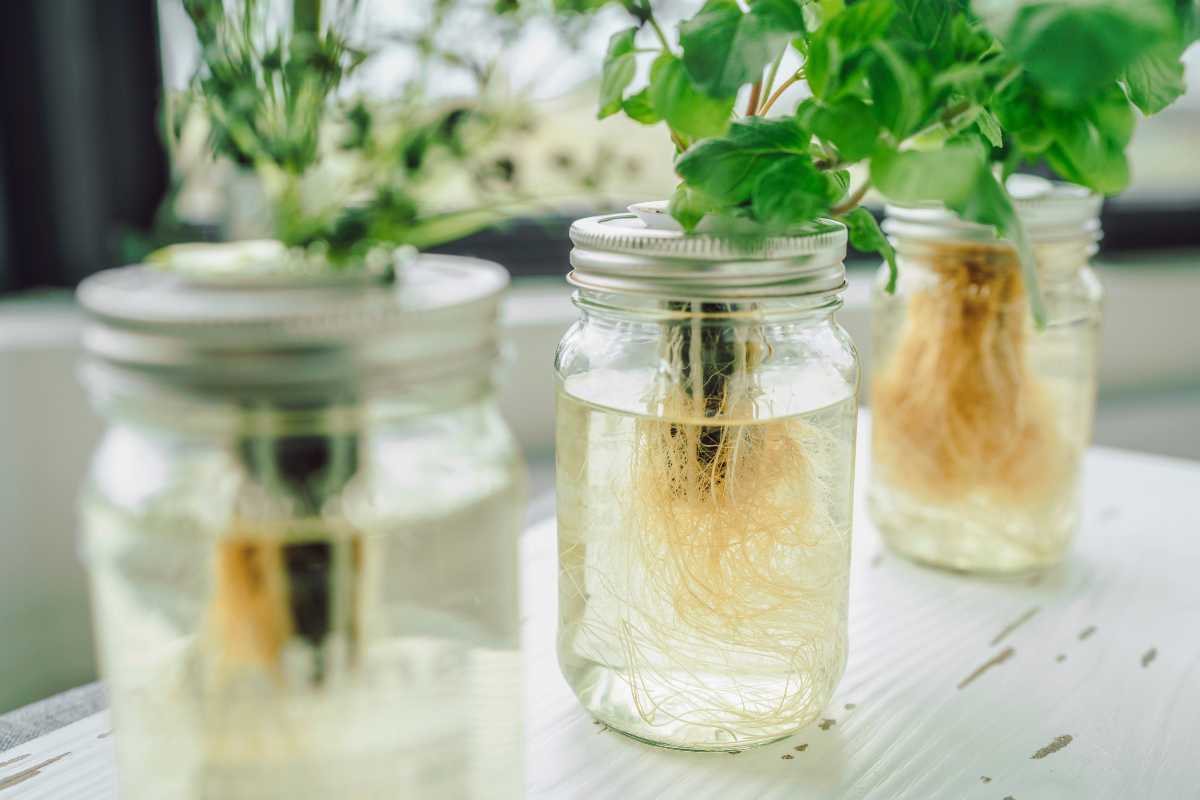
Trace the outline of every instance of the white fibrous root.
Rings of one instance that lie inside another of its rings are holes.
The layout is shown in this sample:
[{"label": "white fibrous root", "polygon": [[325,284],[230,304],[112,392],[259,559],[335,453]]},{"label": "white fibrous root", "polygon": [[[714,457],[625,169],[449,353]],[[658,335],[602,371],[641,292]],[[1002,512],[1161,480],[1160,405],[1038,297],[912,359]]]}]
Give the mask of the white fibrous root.
[{"label": "white fibrous root", "polygon": [[754,328],[721,327],[702,331],[694,319],[672,329],[666,340],[663,374],[648,404],[653,413],[637,419],[630,462],[632,492],[612,499],[623,506],[622,524],[589,543],[587,584],[592,595],[577,638],[583,649],[603,654],[603,643],[617,642],[620,672],[628,682],[639,717],[649,726],[695,725],[723,731],[729,744],[747,745],[773,740],[815,718],[840,674],[845,658],[845,614],[849,555],[848,531],[831,517],[830,465],[840,456],[833,435],[799,419],[755,420],[755,371],[767,347]]},{"label": "white fibrous root", "polygon": [[874,426],[873,457],[888,483],[927,503],[952,504],[975,492],[1001,503],[1036,504],[1054,497],[1071,477],[1072,452],[1056,425],[1057,413],[1052,397],[1029,366],[1027,350],[1030,331],[1027,299],[1016,257],[1011,250],[997,247],[941,245],[929,261],[938,281],[912,295],[897,347],[871,388]]}]

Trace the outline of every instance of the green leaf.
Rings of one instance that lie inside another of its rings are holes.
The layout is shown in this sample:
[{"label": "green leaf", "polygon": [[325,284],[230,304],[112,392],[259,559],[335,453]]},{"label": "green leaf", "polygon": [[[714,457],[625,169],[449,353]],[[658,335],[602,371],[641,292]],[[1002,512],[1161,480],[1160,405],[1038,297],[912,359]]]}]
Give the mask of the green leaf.
[{"label": "green leaf", "polygon": [[676,188],[669,202],[668,210],[672,217],[676,219],[687,233],[693,231],[706,214],[718,210],[719,204],[705,193],[685,183],[681,183]]},{"label": "green leaf", "polygon": [[1047,117],[1047,127],[1055,140],[1045,152],[1046,161],[1065,179],[1088,187],[1103,194],[1115,194],[1127,187],[1130,177],[1125,149],[1130,140],[1135,122],[1132,106],[1120,88],[1114,85],[1096,97],[1091,104],[1080,112],[1059,112]]},{"label": "green leaf", "polygon": [[871,183],[886,197],[893,202],[910,205],[941,201],[949,206],[953,202],[963,202],[974,186],[979,172],[985,165],[978,148],[966,145],[950,145],[938,151],[901,151],[882,149],[873,156],[870,163]]},{"label": "green leaf", "polygon": [[690,185],[703,191],[722,203],[735,205],[750,198],[759,178],[778,161],[793,157],[808,159],[809,134],[793,119],[768,119],[752,117],[733,124],[725,137],[708,139],[698,142],[686,151],[676,163],[676,170]]},{"label": "green leaf", "polygon": [[824,22],[810,38],[808,58],[805,67],[807,80],[814,96],[825,99],[833,99],[845,82],[844,68],[855,61],[855,57],[886,33],[896,11],[895,4],[890,0],[860,0]]},{"label": "green leaf", "polygon": [[847,227],[850,243],[858,250],[864,252],[875,252],[885,259],[889,270],[888,280],[886,286],[887,293],[894,293],[898,274],[895,250],[881,230],[875,218],[867,208],[859,206],[839,218]]},{"label": "green leaf", "polygon": [[814,96],[818,98],[824,98],[831,95],[837,83],[837,77],[840,71],[842,60],[839,41],[834,36],[820,35],[819,31],[810,41],[807,61],[805,63],[806,80]]},{"label": "green leaf", "polygon": [[872,109],[857,97],[845,97],[830,105],[816,105],[811,112],[811,128],[820,139],[835,146],[843,161],[854,162],[868,156],[875,148],[879,127]]},{"label": "green leaf", "polygon": [[622,100],[622,109],[628,117],[642,124],[655,124],[662,121],[662,117],[651,102],[649,88],[646,88]]},{"label": "green leaf", "polygon": [[897,140],[902,140],[910,134],[925,115],[924,87],[916,71],[902,59],[895,49],[885,41],[878,41],[873,46],[875,57],[869,68],[870,86],[875,116],[881,126],[895,134]]},{"label": "green leaf", "polygon": [[771,228],[784,228],[812,220],[829,209],[845,191],[838,180],[816,168],[807,156],[791,155],[777,160],[762,172],[754,186],[751,198],[754,215],[759,222]]},{"label": "green leaf", "polygon": [[1153,115],[1163,110],[1185,93],[1184,67],[1177,48],[1170,46],[1161,46],[1154,50],[1143,54],[1128,67],[1125,74],[1125,81],[1131,99],[1144,114]]},{"label": "green leaf", "polygon": [[759,19],[767,29],[791,35],[804,32],[807,27],[804,10],[806,4],[798,0],[751,0],[749,5],[750,13]]},{"label": "green leaf", "polygon": [[974,123],[980,132],[994,148],[1001,148],[1003,145],[1003,132],[999,122],[996,118],[994,114],[986,109],[981,109]]},{"label": "green leaf", "polygon": [[1086,101],[1094,92],[1119,78],[1129,66],[1174,32],[1173,22],[1163,5],[1153,0],[1089,0],[1067,3],[1044,0],[1022,4],[1002,36],[1009,52],[1041,85],[1048,95],[1060,104],[1071,105]]},{"label": "green leaf", "polygon": [[708,0],[697,15],[681,24],[680,35],[684,63],[696,87],[713,98],[735,95],[742,86],[760,79],[762,71],[786,45],[794,31],[786,27],[778,29],[773,25],[785,22],[777,7],[778,0],[757,4],[758,12],[753,6],[749,12],[744,12],[735,0]]},{"label": "green leaf", "polygon": [[621,110],[624,91],[632,81],[636,72],[635,40],[638,28],[632,27],[613,34],[610,39],[602,70],[600,89],[600,105],[598,117],[602,119]]},{"label": "green leaf", "polygon": [[654,111],[663,118],[672,129],[690,138],[698,139],[722,134],[728,126],[735,98],[731,96],[723,99],[712,98],[699,91],[693,84],[682,61],[668,53],[657,58],[652,66],[649,89],[649,98]]}]

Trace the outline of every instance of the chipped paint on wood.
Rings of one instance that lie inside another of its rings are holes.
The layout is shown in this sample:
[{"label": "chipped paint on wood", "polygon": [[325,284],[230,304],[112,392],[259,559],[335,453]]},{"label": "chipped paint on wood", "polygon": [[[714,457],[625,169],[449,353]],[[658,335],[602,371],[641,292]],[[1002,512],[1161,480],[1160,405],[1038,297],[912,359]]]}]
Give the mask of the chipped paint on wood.
[{"label": "chipped paint on wood", "polygon": [[818,727],[822,730],[828,730],[837,723],[835,719],[825,718],[820,722]]},{"label": "chipped paint on wood", "polygon": [[1086,640],[1096,632],[1097,628],[1095,625],[1089,625],[1081,631],[1078,635],[1078,639],[1081,641]]},{"label": "chipped paint on wood", "polygon": [[1046,757],[1064,748],[1073,741],[1073,736],[1069,735],[1062,735],[1056,737],[1051,743],[1041,748],[1031,756],[1031,759],[1038,760]]},{"label": "chipped paint on wood", "polygon": [[16,757],[2,762],[0,762],[0,768],[4,768],[13,764],[15,764],[25,759],[29,758],[30,754],[27,753]]},{"label": "chipped paint on wood", "polygon": [[980,778],[981,782],[985,784],[991,782],[991,777],[985,775]]},{"label": "chipped paint on wood", "polygon": [[1067,657],[1066,654],[1059,653],[1056,657],[1056,662],[1061,663],[1065,661]]},{"label": "chipped paint on wood", "polygon": [[803,752],[807,750],[809,744],[806,743],[795,746],[793,749],[798,752]]},{"label": "chipped paint on wood", "polygon": [[70,752],[65,752],[57,756],[46,760],[34,766],[14,774],[7,778],[0,780],[0,790],[10,788],[39,775],[44,768],[70,755]]},{"label": "chipped paint on wood", "polygon": [[1141,658],[1141,666],[1144,668],[1148,667],[1150,663],[1154,661],[1157,656],[1157,648],[1152,647],[1143,654]]},{"label": "chipped paint on wood", "polygon": [[991,640],[990,645],[995,646],[999,644],[1016,630],[1035,616],[1040,610],[1040,606],[1034,606],[1023,613],[1007,625]]},{"label": "chipped paint on wood", "polygon": [[966,677],[958,684],[957,689],[961,690],[973,682],[990,669],[1003,663],[1010,659],[1015,653],[1015,649],[1010,645],[982,664]]}]

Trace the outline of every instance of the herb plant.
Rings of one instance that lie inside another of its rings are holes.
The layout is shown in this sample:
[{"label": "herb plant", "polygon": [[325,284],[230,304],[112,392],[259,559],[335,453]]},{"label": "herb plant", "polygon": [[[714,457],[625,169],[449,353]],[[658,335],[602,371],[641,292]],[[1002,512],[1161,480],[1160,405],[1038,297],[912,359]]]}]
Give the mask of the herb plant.
[{"label": "herb plant", "polygon": [[[479,54],[446,45],[460,13],[487,13],[500,40],[515,33],[527,14],[515,4],[487,5],[482,12],[472,0],[437,0],[413,15],[411,28],[368,35],[360,0],[291,0],[290,13],[280,20],[278,5],[261,0],[182,0],[200,45],[200,61],[188,90],[168,98],[168,143],[177,147],[185,127],[198,121],[208,129],[208,148],[213,157],[255,177],[264,197],[270,235],[315,262],[335,267],[359,264],[373,251],[408,244],[420,249],[447,242],[503,218],[527,199],[517,189],[514,161],[499,145],[527,122],[519,98],[491,99],[499,52]],[[399,49],[411,58],[386,99],[365,97],[353,82],[383,47]],[[473,87],[463,97],[433,97],[428,90],[434,77]],[[429,200],[446,183],[464,187],[454,207],[439,207]]]},{"label": "herb plant", "polygon": [[[1121,191],[1130,179],[1125,153],[1135,122],[1135,107],[1148,115],[1160,111],[1184,91],[1181,53],[1200,31],[1195,0],[1082,0],[1078,2],[976,0],[711,0],[679,26],[677,45],[664,31],[649,0],[623,0],[636,24],[613,35],[602,69],[600,117],[621,113],[643,124],[665,123],[676,150],[676,169],[682,180],[670,203],[671,214],[689,231],[704,217],[745,222],[762,232],[780,231],[828,215],[843,220],[856,247],[881,252],[895,271],[894,255],[869,213],[858,205],[870,186],[897,203],[941,202],[967,220],[990,225],[1017,244],[1035,317],[1043,319],[1030,252],[1001,178],[1024,164],[1043,160],[1064,178],[1109,195]],[[646,85],[633,90],[639,53],[654,53]],[[781,114],[792,86],[805,84],[811,94]],[[850,188],[848,166],[863,165],[866,179]],[[785,59],[800,62],[795,69],[782,70]]]}]

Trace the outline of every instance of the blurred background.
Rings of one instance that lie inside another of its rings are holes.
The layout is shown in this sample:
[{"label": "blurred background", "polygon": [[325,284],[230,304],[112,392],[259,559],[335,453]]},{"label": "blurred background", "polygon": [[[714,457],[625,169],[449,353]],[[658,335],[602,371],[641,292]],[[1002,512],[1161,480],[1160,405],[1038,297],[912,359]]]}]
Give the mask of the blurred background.
[{"label": "blurred background", "polygon": [[[197,43],[179,0],[18,0],[0,5],[0,677],[0,713],[94,679],[85,581],[76,553],[74,498],[101,428],[75,378],[80,320],[70,290],[91,272],[136,260],[153,247],[174,240],[240,236],[253,216],[253,191],[235,172],[206,158],[201,138],[190,151],[186,134],[172,161],[159,135],[164,95],[186,84],[197,60]],[[552,356],[559,338],[575,316],[566,284],[569,221],[577,216],[621,208],[629,202],[666,197],[672,189],[671,148],[664,132],[617,118],[596,122],[594,83],[609,34],[629,23],[616,7],[579,29],[548,19],[529,19],[500,41],[467,13],[456,25],[478,48],[503,47],[502,71],[492,84],[523,116],[518,135],[500,144],[514,181],[534,200],[517,219],[472,234],[439,249],[501,261],[515,276],[504,319],[514,361],[505,373],[503,405],[531,460],[544,464],[550,458],[553,427]],[[1200,49],[1188,54],[1189,94],[1171,109],[1139,126],[1132,153],[1135,180],[1130,191],[1104,205],[1105,238],[1096,264],[1107,293],[1097,443],[1184,458],[1200,458]],[[867,294],[877,263],[852,254],[843,323],[864,349],[867,343]],[[395,47],[354,78],[356,90],[387,104],[397,75],[414,67],[405,47]],[[377,41],[403,43],[425,5],[375,0],[367,12]],[[450,73],[430,75],[429,90],[448,99],[466,90]],[[170,216],[159,211],[168,193],[175,199]],[[699,3],[679,3],[681,16]],[[434,187],[452,197],[458,186]]]}]

